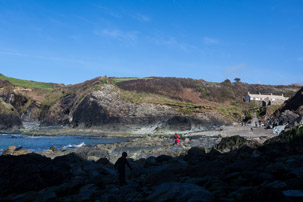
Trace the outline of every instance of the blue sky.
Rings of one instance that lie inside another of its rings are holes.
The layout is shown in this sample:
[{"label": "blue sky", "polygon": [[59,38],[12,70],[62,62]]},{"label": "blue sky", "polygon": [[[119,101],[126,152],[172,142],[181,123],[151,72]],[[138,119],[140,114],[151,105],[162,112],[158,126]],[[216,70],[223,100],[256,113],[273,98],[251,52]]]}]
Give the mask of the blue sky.
[{"label": "blue sky", "polygon": [[0,0],[0,73],[8,76],[30,80],[71,84],[77,83],[103,75],[122,77],[127,76],[136,77],[161,76],[203,79],[209,81],[220,82],[238,77],[244,82],[266,84],[282,84],[303,83],[303,1],[299,0],[212,0],[170,0],[131,0],[127,1],[121,0],[96,1],[92,0]]}]

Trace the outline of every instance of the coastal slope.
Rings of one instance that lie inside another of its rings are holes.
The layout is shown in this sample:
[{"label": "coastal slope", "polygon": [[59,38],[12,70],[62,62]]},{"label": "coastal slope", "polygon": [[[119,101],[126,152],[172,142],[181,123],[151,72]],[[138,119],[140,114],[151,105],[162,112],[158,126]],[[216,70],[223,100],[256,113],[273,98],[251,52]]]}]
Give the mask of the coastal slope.
[{"label": "coastal slope", "polygon": [[225,125],[251,117],[253,113],[258,112],[260,106],[255,103],[246,103],[242,100],[247,92],[255,93],[259,92],[270,94],[283,94],[291,97],[300,88],[296,85],[280,86],[249,84],[238,82],[233,83],[228,80],[221,83],[207,82],[202,79],[198,80],[181,78],[161,77],[135,78],[98,77],[78,84],[68,85],[21,80],[0,75],[0,85],[1,113],[4,117],[4,106],[11,106],[11,123],[2,123],[4,131],[10,128],[27,128],[34,121],[38,127],[55,127],[90,128],[99,129],[105,132],[124,132],[147,133],[177,131],[199,131],[214,128],[218,126]]}]

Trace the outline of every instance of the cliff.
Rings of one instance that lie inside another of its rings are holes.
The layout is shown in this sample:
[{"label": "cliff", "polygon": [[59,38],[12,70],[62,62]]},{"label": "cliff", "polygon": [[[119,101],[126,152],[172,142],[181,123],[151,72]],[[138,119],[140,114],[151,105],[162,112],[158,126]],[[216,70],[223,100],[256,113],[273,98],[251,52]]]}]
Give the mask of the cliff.
[{"label": "cliff", "polygon": [[289,128],[290,127],[300,125],[298,124],[303,124],[302,120],[303,112],[303,88],[301,88],[295,95],[284,103],[282,107],[275,111],[268,121],[268,126],[286,125],[287,124]]}]

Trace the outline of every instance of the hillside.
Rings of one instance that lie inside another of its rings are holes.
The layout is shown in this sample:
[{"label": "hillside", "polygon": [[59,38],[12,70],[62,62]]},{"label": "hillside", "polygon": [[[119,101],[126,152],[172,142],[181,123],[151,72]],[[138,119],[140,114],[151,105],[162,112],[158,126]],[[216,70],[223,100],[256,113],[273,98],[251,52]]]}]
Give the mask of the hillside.
[{"label": "hillside", "polygon": [[[300,88],[295,86],[252,85],[240,82],[234,83],[227,81],[221,83],[207,82],[203,80],[199,80],[180,78],[153,77],[145,78],[132,78],[100,77],[77,84],[69,85],[44,83],[11,78],[0,74],[0,98],[3,103],[9,104],[20,122],[39,122],[41,126],[63,126],[87,128],[97,128],[107,132],[118,131],[128,132],[135,131],[144,133],[176,130],[183,131],[204,130],[224,124],[228,124],[251,117],[252,113],[257,112],[260,116],[274,110],[261,109],[254,103],[244,103],[243,98],[247,92],[256,93],[260,92],[264,93],[283,94],[287,96],[293,96]],[[23,126],[17,123],[16,128]]]}]

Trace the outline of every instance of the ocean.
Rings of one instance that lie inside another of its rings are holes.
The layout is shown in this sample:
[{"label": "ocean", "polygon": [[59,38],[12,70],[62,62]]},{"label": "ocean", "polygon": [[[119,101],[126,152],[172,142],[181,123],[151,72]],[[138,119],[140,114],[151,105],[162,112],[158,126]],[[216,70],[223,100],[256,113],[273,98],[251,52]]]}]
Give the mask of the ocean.
[{"label": "ocean", "polygon": [[48,149],[52,146],[56,146],[59,150],[63,148],[70,149],[86,145],[108,144],[122,142],[126,141],[130,138],[112,137],[103,137],[81,136],[33,136],[18,134],[0,134],[0,154],[2,154],[4,150],[8,148],[8,146],[14,145],[17,147],[21,147],[24,149],[29,150],[33,152],[42,152]]}]

